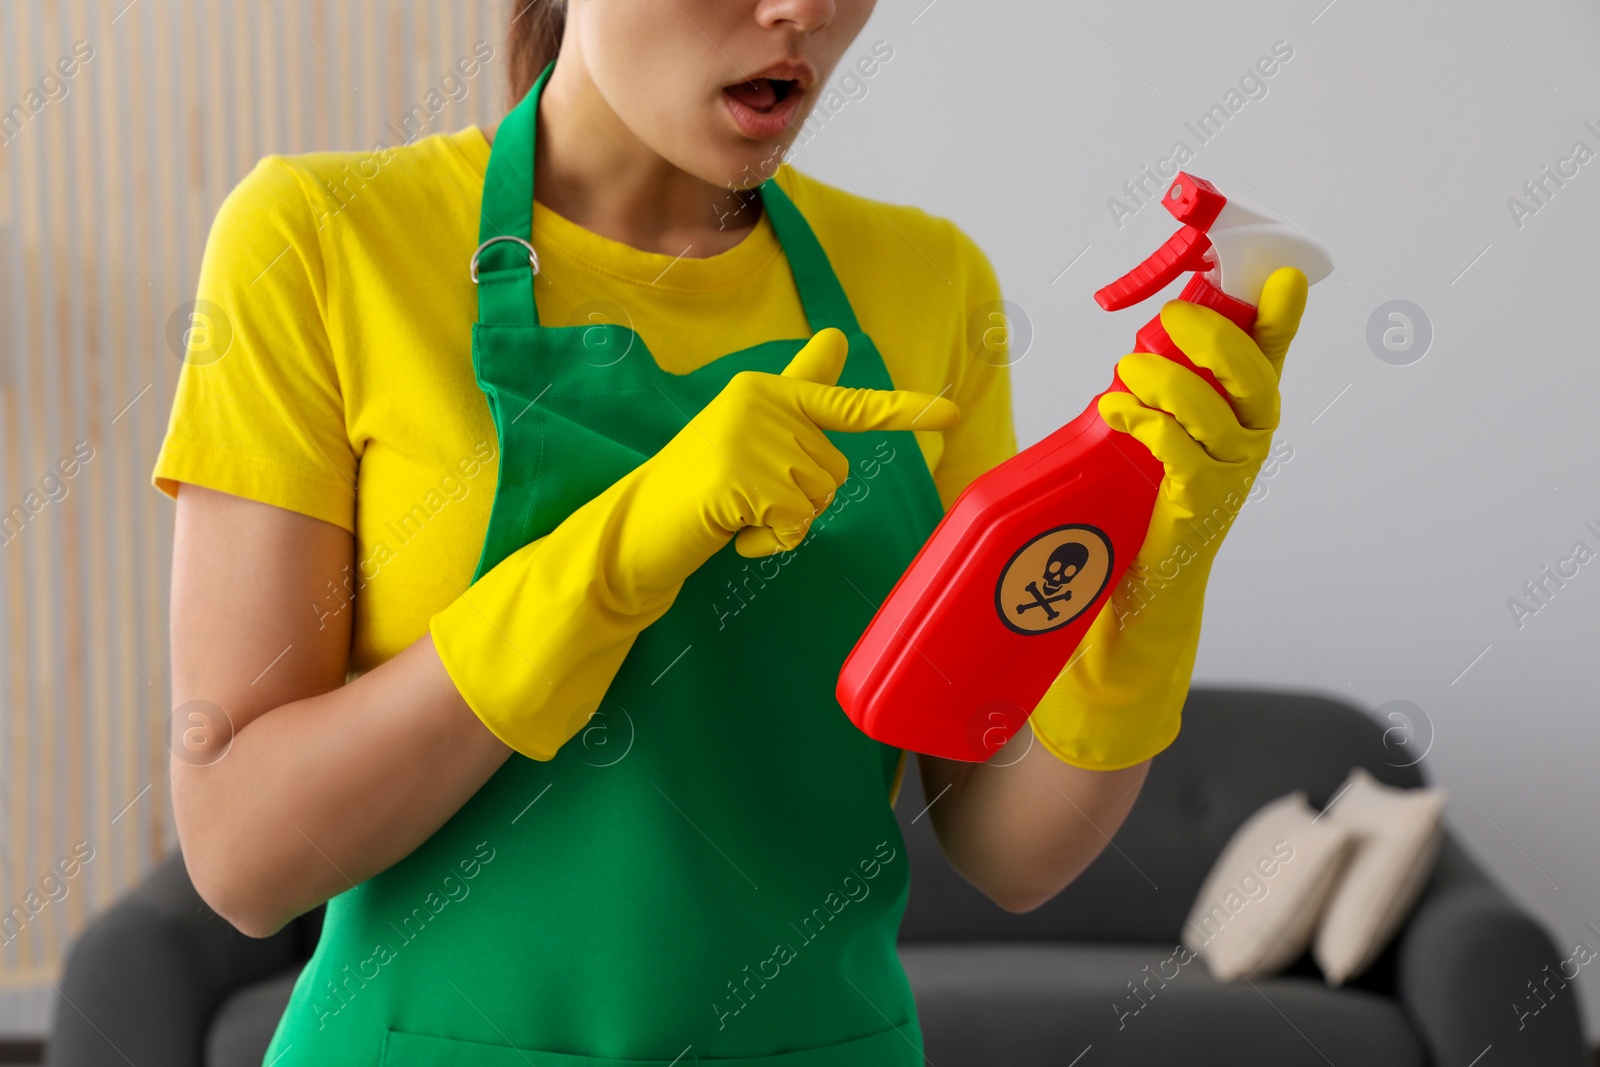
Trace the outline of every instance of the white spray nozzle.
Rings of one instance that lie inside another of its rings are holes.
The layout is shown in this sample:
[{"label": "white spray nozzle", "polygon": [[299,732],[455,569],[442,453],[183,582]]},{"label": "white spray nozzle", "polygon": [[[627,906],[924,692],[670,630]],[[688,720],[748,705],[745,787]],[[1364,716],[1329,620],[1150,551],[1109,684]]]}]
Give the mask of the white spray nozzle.
[{"label": "white spray nozzle", "polygon": [[1204,275],[1206,280],[1228,295],[1252,305],[1258,304],[1267,277],[1279,267],[1296,267],[1305,274],[1309,283],[1313,284],[1327,277],[1333,270],[1331,258],[1321,245],[1270,212],[1230,196],[1206,232],[1213,246],[1208,256],[1216,265]]}]

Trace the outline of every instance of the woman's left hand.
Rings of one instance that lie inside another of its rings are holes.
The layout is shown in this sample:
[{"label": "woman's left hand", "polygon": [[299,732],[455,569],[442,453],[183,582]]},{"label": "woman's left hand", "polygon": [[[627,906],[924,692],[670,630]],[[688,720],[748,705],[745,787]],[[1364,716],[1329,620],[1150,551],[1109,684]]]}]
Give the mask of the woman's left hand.
[{"label": "woman's left hand", "polygon": [[1284,358],[1297,330],[1306,299],[1307,279],[1297,268],[1283,268],[1270,275],[1260,299],[1253,337],[1214,311],[1181,301],[1170,301],[1161,312],[1162,325],[1191,362],[1210,371],[1233,398],[1231,404],[1194,371],[1152,353],[1133,353],[1118,361],[1119,376],[1131,392],[1110,392],[1099,398],[1099,411],[1107,424],[1140,440],[1163,465],[1165,472],[1143,546],[1119,586],[1086,633],[1079,649],[1031,716],[1035,735],[1057,758],[1086,769],[1111,770],[1132,766],[1160,752],[1176,737],[1198,646],[1206,580],[1221,539],[1242,507],[1268,450],[1279,418],[1279,384]]},{"label": "woman's left hand", "polygon": [[1131,392],[1107,392],[1099,401],[1100,416],[1114,429],[1125,431],[1141,441],[1164,466],[1165,473],[1151,527],[1137,561],[1153,567],[1164,560],[1191,531],[1180,527],[1185,520],[1211,518],[1216,525],[1206,526],[1210,554],[1240,508],[1268,451],[1280,414],[1279,382],[1285,356],[1296,331],[1306,302],[1307,280],[1300,270],[1284,267],[1270,276],[1263,290],[1253,337],[1213,310],[1175,299],[1164,306],[1160,320],[1170,337],[1191,361],[1211,372],[1233,400],[1231,404],[1194,371],[1152,353],[1132,353],[1118,362],[1118,375]]}]

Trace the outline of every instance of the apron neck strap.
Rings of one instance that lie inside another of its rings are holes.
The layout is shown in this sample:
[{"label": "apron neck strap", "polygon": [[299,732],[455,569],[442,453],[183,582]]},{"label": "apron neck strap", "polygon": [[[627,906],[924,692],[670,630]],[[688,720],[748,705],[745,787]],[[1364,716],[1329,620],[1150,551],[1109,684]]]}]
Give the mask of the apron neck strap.
[{"label": "apron neck strap", "polygon": [[480,214],[480,243],[473,257],[473,277],[478,286],[479,322],[489,325],[539,325],[532,282],[538,267],[531,243],[537,105],[554,65],[552,61],[521,100],[504,118],[497,129],[486,171]]},{"label": "apron neck strap", "polygon": [[[533,283],[538,259],[531,243],[537,110],[540,97],[554,67],[552,60],[519,103],[505,116],[496,132],[485,177],[480,214],[480,244],[473,258],[473,276],[478,286],[479,320],[483,324],[539,326]],[[791,269],[812,332],[832,326],[849,333],[860,331],[853,309],[825,253],[803,215],[772,178],[758,187],[762,202]]]},{"label": "apron neck strap", "polygon": [[773,178],[768,178],[760,187],[762,202],[790,266],[811,330],[815,332],[827,327],[836,327],[847,333],[859,332],[859,327],[850,302],[815,234],[798,209]]}]

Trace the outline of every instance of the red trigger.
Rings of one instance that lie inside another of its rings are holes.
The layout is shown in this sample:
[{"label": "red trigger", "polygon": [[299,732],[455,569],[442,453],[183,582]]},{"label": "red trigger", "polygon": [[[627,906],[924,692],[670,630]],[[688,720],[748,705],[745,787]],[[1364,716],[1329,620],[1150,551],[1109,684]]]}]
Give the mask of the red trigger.
[{"label": "red trigger", "polygon": [[1104,310],[1115,311],[1134,305],[1152,296],[1186,272],[1201,272],[1209,269],[1212,264],[1206,259],[1212,244],[1205,232],[1192,226],[1184,226],[1170,238],[1154,253],[1122,277],[1098,291],[1094,298]]}]

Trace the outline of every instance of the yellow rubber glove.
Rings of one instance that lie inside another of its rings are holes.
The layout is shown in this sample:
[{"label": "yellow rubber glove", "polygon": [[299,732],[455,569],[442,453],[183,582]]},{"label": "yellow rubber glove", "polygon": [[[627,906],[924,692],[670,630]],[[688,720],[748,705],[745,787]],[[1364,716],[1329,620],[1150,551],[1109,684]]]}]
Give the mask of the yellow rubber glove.
[{"label": "yellow rubber glove", "polygon": [[1172,300],[1161,309],[1162,326],[1192,362],[1211,371],[1233,399],[1231,405],[1196,373],[1156,354],[1132,353],[1118,362],[1118,373],[1131,393],[1109,393],[1099,398],[1099,412],[1110,427],[1131,433],[1162,462],[1165,472],[1144,543],[1117,590],[1090,627],[1080,647],[1029,719],[1040,742],[1062,761],[1089,769],[1112,770],[1139,764],[1163,749],[1176,737],[1198,647],[1207,577],[1222,539],[1245,502],[1279,421],[1279,381],[1285,356],[1304,309],[1308,281],[1298,269],[1284,268],[1269,276],[1262,294],[1253,338],[1218,313],[1186,302]]},{"label": "yellow rubber glove", "polygon": [[755,557],[794,548],[849,475],[849,462],[822,431],[947,429],[960,418],[952,401],[913,392],[836,387],[849,347],[842,332],[829,328],[817,333],[780,374],[742,371],[657,453],[573,513],[549,534],[511,554],[429,622],[440,661],[467,703],[493,733],[516,752],[547,761],[590,719],[639,633],[669,609],[686,579],[736,535],[739,554]]}]

